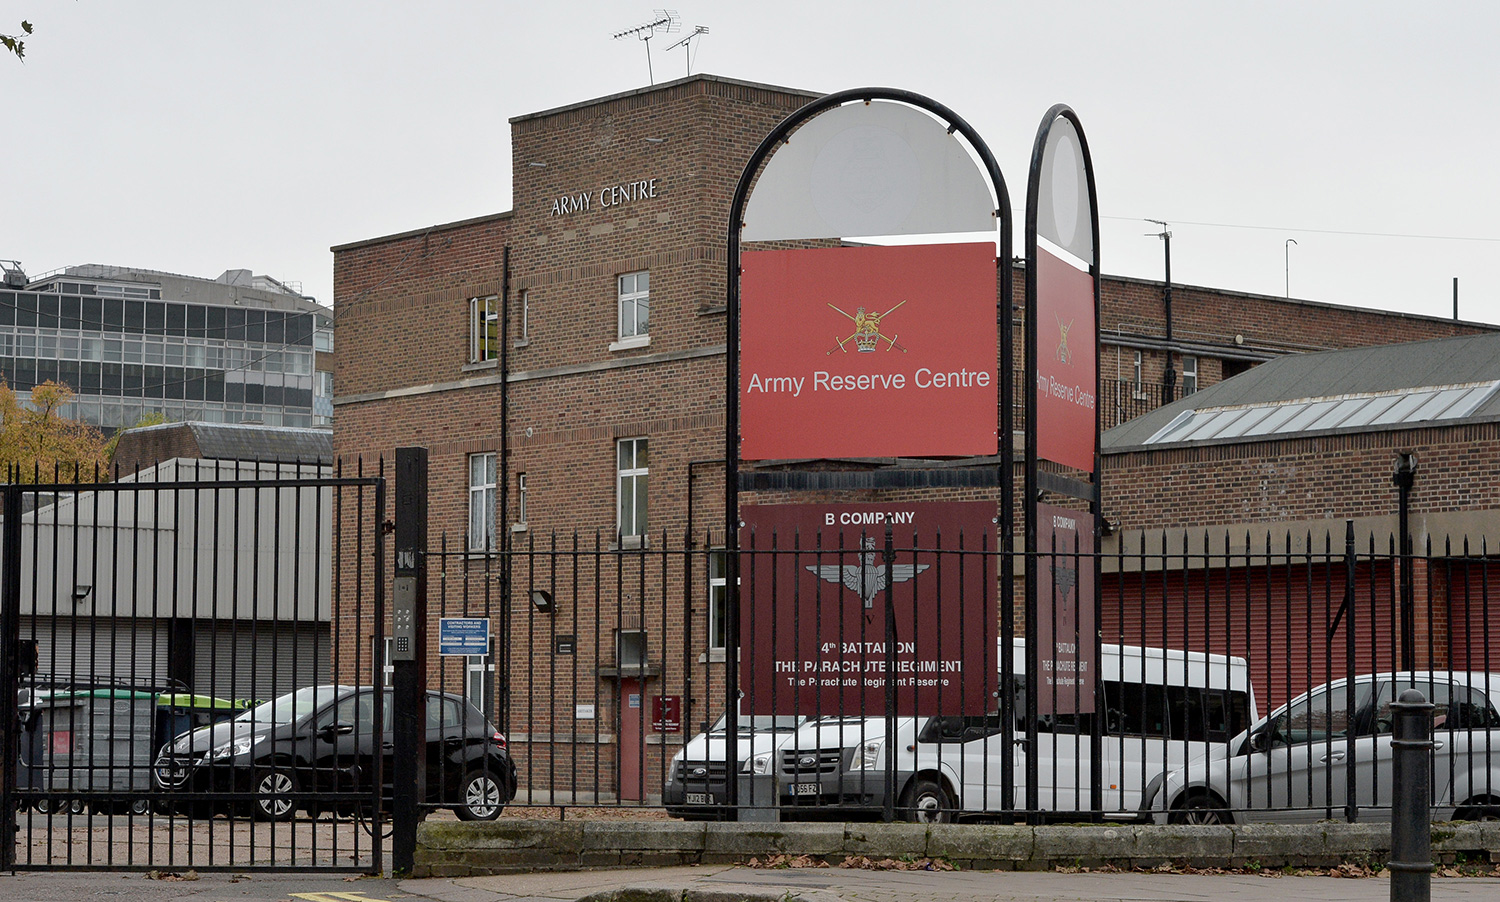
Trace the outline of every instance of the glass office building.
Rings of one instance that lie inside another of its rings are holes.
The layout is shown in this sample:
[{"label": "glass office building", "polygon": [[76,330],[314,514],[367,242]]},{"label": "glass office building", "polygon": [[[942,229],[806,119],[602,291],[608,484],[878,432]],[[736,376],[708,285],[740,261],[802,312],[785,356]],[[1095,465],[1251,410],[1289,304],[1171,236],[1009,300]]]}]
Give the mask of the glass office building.
[{"label": "glass office building", "polygon": [[143,415],[156,412],[170,420],[296,426],[330,425],[332,410],[331,310],[301,294],[297,286],[234,269],[214,280],[117,267],[79,266],[28,281],[22,289],[11,283],[0,289],[0,367],[7,382],[24,400],[35,386],[52,380],[68,385],[78,396],[62,413],[108,430],[137,423]]}]

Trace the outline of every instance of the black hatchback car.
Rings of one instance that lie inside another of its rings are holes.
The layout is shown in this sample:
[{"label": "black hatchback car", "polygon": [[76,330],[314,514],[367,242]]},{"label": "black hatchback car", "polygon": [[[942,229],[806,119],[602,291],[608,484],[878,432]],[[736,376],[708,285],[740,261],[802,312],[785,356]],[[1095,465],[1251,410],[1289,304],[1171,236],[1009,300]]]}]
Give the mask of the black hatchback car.
[{"label": "black hatchback car", "polygon": [[[301,808],[314,815],[330,809],[345,814],[368,808],[373,789],[376,747],[382,751],[383,797],[389,805],[396,773],[409,780],[413,776],[393,762],[392,691],[383,691],[382,736],[375,735],[375,690],[371,687],[325,685],[300,689],[250,709],[234,719],[181,735],[162,747],[153,765],[153,781],[159,789],[197,795],[174,807],[202,816],[235,809],[231,796],[249,797],[251,814],[262,820],[288,820]],[[518,777],[505,740],[475,707],[459,695],[429,690],[426,708],[426,801],[451,809],[462,820],[494,819],[515,795]]]}]

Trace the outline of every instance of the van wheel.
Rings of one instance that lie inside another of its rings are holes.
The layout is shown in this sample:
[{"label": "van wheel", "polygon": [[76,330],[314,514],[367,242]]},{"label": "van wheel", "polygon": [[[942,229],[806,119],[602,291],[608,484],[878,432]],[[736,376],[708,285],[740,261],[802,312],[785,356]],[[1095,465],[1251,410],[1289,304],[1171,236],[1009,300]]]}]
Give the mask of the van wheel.
[{"label": "van wheel", "polygon": [[918,779],[911,784],[903,795],[901,805],[903,817],[907,821],[917,823],[949,823],[953,821],[955,804],[941,784],[929,779]]},{"label": "van wheel", "polygon": [[1233,820],[1226,808],[1223,801],[1213,794],[1206,792],[1196,792],[1172,810],[1170,817],[1171,824],[1198,825],[1225,825],[1232,824]]}]

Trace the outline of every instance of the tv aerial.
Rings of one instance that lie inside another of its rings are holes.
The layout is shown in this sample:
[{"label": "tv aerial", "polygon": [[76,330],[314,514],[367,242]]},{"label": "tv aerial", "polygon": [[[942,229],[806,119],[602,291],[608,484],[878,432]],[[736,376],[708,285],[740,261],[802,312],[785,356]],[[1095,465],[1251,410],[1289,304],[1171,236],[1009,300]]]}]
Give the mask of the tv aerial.
[{"label": "tv aerial", "polygon": [[692,32],[667,48],[667,52],[680,47],[684,48],[687,61],[687,75],[691,76],[692,52],[691,42],[696,38],[708,34],[710,30],[706,26],[697,25]]},{"label": "tv aerial", "polygon": [[649,41],[656,33],[677,33],[680,29],[680,17],[675,10],[656,9],[652,20],[640,25],[619,32],[612,35],[613,40],[632,36],[636,37],[646,44],[646,52],[648,64],[648,77],[654,86],[654,76],[650,56]]}]

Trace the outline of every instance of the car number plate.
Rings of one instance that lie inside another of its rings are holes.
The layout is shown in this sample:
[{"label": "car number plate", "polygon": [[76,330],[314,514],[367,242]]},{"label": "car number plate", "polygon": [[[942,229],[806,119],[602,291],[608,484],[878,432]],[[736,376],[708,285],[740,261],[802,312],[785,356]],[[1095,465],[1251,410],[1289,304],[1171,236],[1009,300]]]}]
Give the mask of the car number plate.
[{"label": "car number plate", "polygon": [[799,796],[810,795],[819,795],[821,787],[819,783],[797,783],[793,785],[793,795]]},{"label": "car number plate", "polygon": [[711,794],[689,792],[685,794],[685,804],[703,805],[714,804],[715,800]]}]

